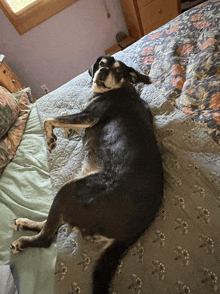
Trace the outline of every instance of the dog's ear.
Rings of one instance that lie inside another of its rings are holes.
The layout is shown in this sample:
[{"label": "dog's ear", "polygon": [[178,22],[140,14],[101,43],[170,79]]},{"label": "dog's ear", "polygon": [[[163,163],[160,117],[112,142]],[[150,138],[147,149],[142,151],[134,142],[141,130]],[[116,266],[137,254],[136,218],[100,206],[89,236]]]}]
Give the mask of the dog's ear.
[{"label": "dog's ear", "polygon": [[89,75],[93,78],[96,70],[97,70],[97,64],[96,63],[92,65],[88,71]]},{"label": "dog's ear", "polygon": [[89,75],[93,78],[96,71],[97,71],[100,60],[104,57],[102,56],[101,56],[96,60],[95,64],[92,65],[88,71]]},{"label": "dog's ear", "polygon": [[150,78],[148,76],[141,74],[131,67],[128,68],[129,73],[128,78],[130,81],[130,82],[135,84],[137,83],[141,83],[141,82],[145,84],[151,84]]}]

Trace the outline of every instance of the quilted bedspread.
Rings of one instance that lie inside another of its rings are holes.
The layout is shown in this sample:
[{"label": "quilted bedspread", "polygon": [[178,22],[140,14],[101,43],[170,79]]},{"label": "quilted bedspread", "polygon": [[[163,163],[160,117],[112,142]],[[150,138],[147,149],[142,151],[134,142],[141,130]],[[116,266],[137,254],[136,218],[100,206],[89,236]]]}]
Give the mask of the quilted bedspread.
[{"label": "quilted bedspread", "polygon": [[[112,293],[118,294],[133,293],[137,294],[158,293],[170,294],[177,293],[207,294],[220,292],[220,145],[219,122],[220,114],[219,46],[219,14],[220,1],[210,1],[181,15],[161,28],[146,36],[125,50],[116,54],[115,57],[140,71],[148,73],[153,81],[152,85],[138,85],[137,89],[143,98],[149,105],[154,116],[155,130],[162,156],[165,177],[164,202],[153,224],[130,250],[126,256],[120,263],[112,284]],[[75,232],[68,234],[66,226],[62,226],[58,232],[57,241],[58,252],[55,275],[55,293],[91,293],[91,274],[93,266],[105,245],[92,238],[82,239],[80,234]],[[91,94],[89,73],[83,73],[62,87],[38,100],[37,105],[40,119],[43,125],[44,120],[64,112],[68,114],[80,111]],[[57,147],[49,157],[54,195],[64,183],[78,173],[83,156],[81,139],[75,134],[66,139],[63,130],[54,129],[58,139]]]}]

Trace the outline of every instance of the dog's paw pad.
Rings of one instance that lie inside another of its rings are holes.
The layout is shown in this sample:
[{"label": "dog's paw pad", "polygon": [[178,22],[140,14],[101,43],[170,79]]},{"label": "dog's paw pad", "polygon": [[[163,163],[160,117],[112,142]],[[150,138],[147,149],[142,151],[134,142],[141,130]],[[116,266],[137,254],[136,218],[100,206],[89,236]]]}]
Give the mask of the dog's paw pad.
[{"label": "dog's paw pad", "polygon": [[20,231],[25,230],[25,224],[28,225],[26,224],[28,220],[24,218],[17,218],[13,220],[15,221],[14,222],[13,227],[15,231]]},{"label": "dog's paw pad", "polygon": [[52,144],[56,142],[57,141],[57,137],[54,135],[48,140],[48,144]]},{"label": "dog's paw pad", "polygon": [[21,252],[22,251],[24,250],[22,248],[19,240],[14,241],[11,245],[10,248],[10,249],[14,254],[17,253]]},{"label": "dog's paw pad", "polygon": [[49,138],[47,142],[47,146],[49,151],[50,152],[56,148],[56,144],[57,138],[53,133],[50,138]]},{"label": "dog's paw pad", "polygon": [[21,219],[17,219],[19,218],[15,219],[14,218],[14,222],[13,227],[15,231],[19,231],[22,230],[21,220],[20,222]]},{"label": "dog's paw pad", "polygon": [[56,147],[56,142],[52,143],[54,144],[48,144],[48,151],[51,153]]}]

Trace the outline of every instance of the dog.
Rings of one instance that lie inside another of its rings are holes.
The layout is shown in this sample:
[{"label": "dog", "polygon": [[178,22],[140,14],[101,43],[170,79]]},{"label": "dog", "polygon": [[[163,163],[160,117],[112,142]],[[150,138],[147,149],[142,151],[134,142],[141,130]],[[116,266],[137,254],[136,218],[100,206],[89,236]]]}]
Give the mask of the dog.
[{"label": "dog", "polygon": [[50,152],[55,148],[57,139],[53,132],[53,128],[76,129],[82,136],[83,144],[86,151],[87,163],[79,178],[71,180],[61,187],[53,201],[47,220],[43,222],[35,222],[27,219],[19,218],[14,221],[14,230],[31,230],[39,233],[31,237],[23,236],[12,243],[11,248],[14,253],[20,252],[29,247],[49,247],[59,227],[64,224],[68,223],[70,227],[77,227],[84,236],[101,235],[113,240],[101,256],[94,267],[92,291],[93,294],[105,294],[109,293],[110,284],[121,258],[126,254],[128,248],[137,241],[142,234],[152,223],[161,205],[163,197],[163,173],[161,156],[154,133],[153,118],[147,103],[142,100],[132,84],[141,83],[150,84],[149,77],[141,74],[134,69],[115,59],[111,56],[101,56],[89,70],[92,80],[92,89],[94,93],[83,111],[72,115],[60,116],[44,122],[48,148]]}]

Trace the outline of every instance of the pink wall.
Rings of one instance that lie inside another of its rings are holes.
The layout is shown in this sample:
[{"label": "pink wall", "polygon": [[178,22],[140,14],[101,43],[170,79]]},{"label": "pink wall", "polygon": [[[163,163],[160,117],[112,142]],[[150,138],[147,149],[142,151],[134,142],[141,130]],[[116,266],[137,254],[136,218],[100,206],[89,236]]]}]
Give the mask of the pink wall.
[{"label": "pink wall", "polygon": [[105,1],[111,16],[108,20],[106,10],[104,4],[104,0],[80,0],[33,29],[21,36],[17,32],[0,9],[0,53],[5,55],[5,61],[24,84],[31,87],[34,96],[38,98],[43,95],[40,85],[46,84],[51,91],[67,82],[82,72],[88,69],[98,56],[103,55],[105,50],[116,43],[115,36],[117,32],[122,31],[128,33],[121,8],[120,0]]}]

